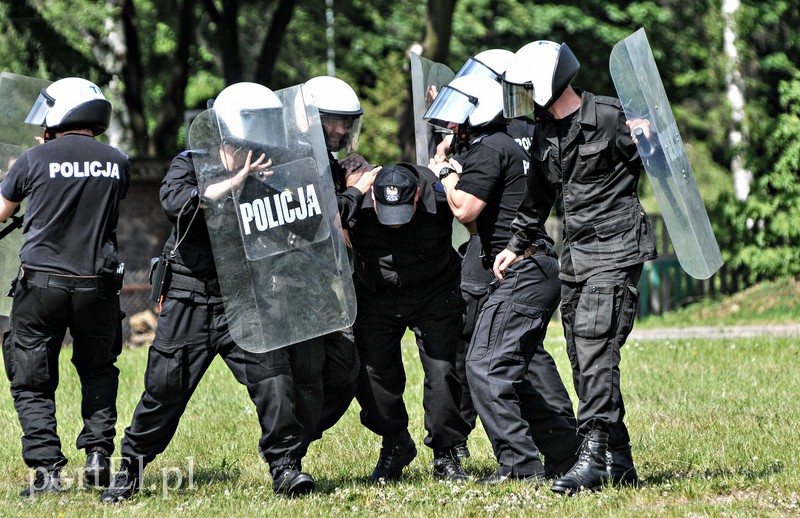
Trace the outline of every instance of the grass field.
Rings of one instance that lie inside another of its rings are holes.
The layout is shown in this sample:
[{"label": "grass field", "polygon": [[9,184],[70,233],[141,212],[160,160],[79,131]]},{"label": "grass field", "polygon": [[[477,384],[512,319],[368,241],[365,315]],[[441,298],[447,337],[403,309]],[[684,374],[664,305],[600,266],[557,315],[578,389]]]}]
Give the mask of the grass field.
[{"label": "grass field", "polygon": [[[800,349],[797,338],[756,338],[630,342],[623,351],[623,387],[636,462],[645,484],[637,489],[611,489],[569,498],[552,494],[547,486],[534,487],[516,483],[488,489],[472,483],[456,485],[434,481],[431,474],[432,453],[422,445],[421,373],[412,341],[405,342],[404,359],[409,378],[406,399],[411,417],[411,431],[421,450],[401,483],[378,486],[366,482],[377,457],[380,440],[358,424],[358,405],[354,403],[342,421],[312,446],[303,466],[317,478],[318,492],[302,499],[290,500],[273,496],[268,473],[256,450],[259,431],[252,404],[221,361],[215,361],[192,400],[169,449],[147,468],[144,489],[130,502],[116,506],[99,505],[97,491],[75,487],[59,495],[48,494],[26,502],[16,495],[27,482],[28,472],[20,457],[20,430],[5,377],[0,380],[0,495],[2,516],[131,516],[320,516],[343,515],[434,516],[792,516],[800,514],[800,422],[798,364]],[[79,418],[79,389],[67,346],[61,356],[62,383],[57,394],[59,429],[70,462],[64,474],[69,477],[81,469],[85,456],[73,446],[81,425]],[[146,350],[126,350],[120,358],[119,435],[128,423],[142,389]],[[480,426],[470,437],[471,457],[464,466],[476,478],[493,472],[495,465],[488,442]],[[561,339],[556,331],[546,342],[566,380],[569,368]],[[744,309],[735,323],[746,323],[757,311]]]}]

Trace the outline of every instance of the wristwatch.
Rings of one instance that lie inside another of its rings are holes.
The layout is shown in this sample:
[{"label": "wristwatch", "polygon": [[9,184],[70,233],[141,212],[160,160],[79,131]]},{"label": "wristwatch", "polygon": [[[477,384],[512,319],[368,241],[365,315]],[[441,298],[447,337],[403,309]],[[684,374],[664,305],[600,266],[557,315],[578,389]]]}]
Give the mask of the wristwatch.
[{"label": "wristwatch", "polygon": [[456,172],[453,168],[449,167],[443,167],[443,168],[439,170],[438,177],[440,181],[442,180],[449,175]]}]

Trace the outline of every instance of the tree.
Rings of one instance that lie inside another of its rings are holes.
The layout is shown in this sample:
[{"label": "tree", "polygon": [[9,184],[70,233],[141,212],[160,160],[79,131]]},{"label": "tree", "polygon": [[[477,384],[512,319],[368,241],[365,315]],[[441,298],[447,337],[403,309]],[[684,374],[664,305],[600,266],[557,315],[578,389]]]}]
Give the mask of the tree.
[{"label": "tree", "polygon": [[[420,54],[435,62],[443,62],[448,59],[452,29],[453,16],[456,0],[428,0]],[[413,118],[413,109],[410,76],[406,80],[406,93],[402,118],[398,131],[398,140],[401,150],[400,160],[410,162],[416,162],[415,135],[415,122]],[[411,52],[410,46],[407,52]]]},{"label": "tree", "polygon": [[800,71],[792,79],[783,81],[778,86],[780,105],[784,110],[770,125],[771,137],[763,147],[763,162],[771,164],[768,169],[756,168],[751,195],[744,204],[739,205],[739,210],[728,213],[740,242],[730,245],[732,264],[746,270],[750,282],[800,274],[800,249],[797,245],[800,240],[800,182],[798,177],[800,170]]},{"label": "tree", "polygon": [[738,50],[742,60],[747,93],[746,122],[750,137],[745,152],[746,166],[752,171],[753,179],[749,196],[745,203],[723,198],[719,210],[726,217],[729,233],[735,238],[725,248],[732,264],[744,270],[751,282],[786,275],[800,274],[797,248],[800,214],[798,173],[800,169],[800,69],[797,65],[800,61],[800,7],[795,2],[783,1],[764,3],[748,0],[742,3],[736,19],[740,37]]},{"label": "tree", "polygon": [[[734,149],[740,149],[744,143],[747,128],[743,128],[744,116],[744,81],[741,71],[741,64],[736,46],[737,34],[735,16],[740,4],[738,0],[723,0],[725,53],[728,58],[728,71],[726,75],[727,93],[728,100],[732,110],[732,126],[729,132],[729,141]],[[741,201],[745,200],[748,194],[752,177],[751,172],[744,167],[742,153],[736,153],[731,163],[735,194],[737,199]]]}]

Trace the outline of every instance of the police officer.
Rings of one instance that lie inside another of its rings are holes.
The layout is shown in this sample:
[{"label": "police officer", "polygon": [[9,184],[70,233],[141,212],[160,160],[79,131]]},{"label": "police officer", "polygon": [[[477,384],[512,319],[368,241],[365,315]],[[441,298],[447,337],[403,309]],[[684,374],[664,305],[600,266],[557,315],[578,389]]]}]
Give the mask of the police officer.
[{"label": "police officer", "polygon": [[0,221],[9,218],[23,199],[28,198],[23,230],[25,239],[20,253],[21,266],[15,289],[9,330],[4,337],[3,352],[13,398],[23,432],[22,445],[24,462],[36,471],[34,480],[20,494],[25,497],[60,490],[60,470],[67,463],[56,428],[55,390],[58,384],[59,353],[67,328],[73,338],[72,359],[80,378],[82,390],[81,412],[84,425],[75,446],[87,452],[85,476],[95,486],[107,485],[110,474],[108,458],[114,449],[118,371],[115,363],[121,347],[118,267],[116,232],[120,203],[130,184],[130,165],[127,155],[94,139],[109,126],[112,108],[96,85],[84,79],[72,77],[56,81],[43,90],[24,122],[44,126],[44,143],[27,151],[14,162],[0,188]]},{"label": "police officer", "polygon": [[462,326],[463,301],[459,292],[459,256],[451,246],[452,215],[436,178],[428,168],[401,163],[382,167],[377,173],[373,186],[373,193],[350,224],[355,255],[355,284],[358,307],[354,331],[362,366],[357,399],[362,407],[361,422],[369,429],[382,437],[382,446],[377,464],[371,475],[373,481],[400,479],[403,470],[417,454],[416,446],[408,431],[408,415],[403,400],[405,380],[401,350],[401,341],[406,330],[411,329],[415,334],[424,373],[423,403],[425,427],[428,433],[424,441],[434,452],[434,478],[461,482],[468,478],[452,448],[465,439],[470,427],[459,414],[460,383],[455,371],[455,358]]},{"label": "police officer", "polygon": [[[476,320],[487,298],[490,284],[495,278],[490,264],[485,261],[480,239],[473,221],[463,223],[470,233],[469,240],[459,247],[462,258],[461,290],[466,306],[462,345],[457,356],[457,370],[462,382],[461,413],[474,430],[477,415],[473,405],[466,375],[466,359],[467,349],[473,335]],[[573,406],[559,378],[553,379],[552,358],[547,354],[537,354],[529,364],[529,381],[547,404],[569,420],[575,422]],[[465,76],[487,77],[499,83],[506,68],[514,53],[508,50],[496,48],[482,51],[469,58],[456,73],[454,79]],[[458,131],[457,125],[453,123],[451,130],[457,130],[443,139],[434,158],[434,163],[444,162],[448,154],[456,151],[452,158],[460,163],[460,154],[468,149],[468,136]],[[508,120],[505,130],[527,154],[529,150],[535,127],[534,120],[524,116]],[[469,450],[465,444],[457,446],[456,450],[461,458],[469,457]],[[553,468],[553,464],[548,461],[545,468]],[[548,469],[548,476],[556,473]],[[453,146],[454,137],[457,145]]]},{"label": "police officer", "polygon": [[[550,474],[563,472],[574,462],[579,443],[570,400],[552,358],[543,345],[547,326],[559,300],[558,264],[551,239],[542,227],[536,241],[538,248],[514,267],[513,280],[491,284],[488,297],[478,317],[466,361],[468,379],[476,409],[491,441],[499,466],[494,473],[478,483],[494,484],[513,479],[540,481],[547,475],[538,450],[545,454]],[[456,77],[438,95],[424,117],[438,125],[455,125],[458,160],[430,165],[438,173],[451,208],[459,221],[476,225],[487,267],[511,237],[510,224],[523,197],[528,161],[524,151],[507,132],[507,122],[502,113],[502,87],[495,79],[479,75]]]},{"label": "police officer", "polygon": [[[351,220],[361,204],[366,193],[370,190],[375,173],[359,174],[355,176],[349,174],[333,154],[342,152],[351,153],[357,150],[363,113],[356,93],[346,82],[332,76],[318,76],[308,80],[303,86],[303,94],[309,96],[309,101],[318,109],[325,139],[340,217],[343,222]],[[340,419],[347,409],[355,396],[359,370],[359,361],[351,328],[321,336],[322,347],[318,347],[320,340],[294,346],[306,353],[296,357],[306,360],[296,366],[296,370],[304,373],[309,385],[313,385],[319,376],[323,378],[321,408],[316,410],[319,422],[313,438],[317,438]],[[345,163],[350,164],[360,157],[356,155]],[[364,160],[357,160],[359,166]],[[304,383],[299,379],[295,379],[299,383]]]},{"label": "police officer", "polygon": [[343,80],[330,76],[317,76],[306,81],[303,86],[303,92],[310,96],[311,103],[318,109],[328,152],[332,176],[337,196],[337,201],[342,222],[350,221],[360,208],[364,196],[369,192],[374,180],[374,174],[357,174],[353,171],[364,162],[357,155],[350,159],[339,160],[334,156],[340,153],[352,154],[358,149],[363,113],[359,99],[351,87]]},{"label": "police officer", "polygon": [[[245,385],[255,406],[262,433],[258,449],[272,472],[274,493],[294,496],[314,490],[314,478],[302,471],[301,462],[307,448],[303,425],[297,414],[298,395],[293,379],[292,365],[289,347],[262,353],[247,352],[233,341],[225,313],[205,214],[200,213],[201,206],[208,205],[208,210],[232,212],[231,191],[240,188],[251,174],[267,174],[271,162],[249,142],[226,137],[220,148],[220,171],[239,171],[231,179],[208,185],[201,198],[191,151],[174,158],[160,188],[162,207],[174,228],[164,247],[168,270],[155,338],[149,352],[143,393],[121,443],[122,462],[111,485],[101,497],[101,502],[117,502],[128,499],[139,489],[144,467],[165,450],[176,431],[181,417],[195,389],[214,358],[219,354],[239,382]],[[240,111],[250,116],[282,110],[278,97],[266,87],[252,83],[238,83],[225,88],[214,101],[214,115],[229,128],[237,128]],[[235,216],[231,216],[231,224],[236,226]],[[237,249],[233,241],[229,249]]]},{"label": "police officer", "polygon": [[504,112],[514,117],[535,111],[540,117],[532,148],[532,170],[527,179],[528,195],[521,203],[513,226],[514,236],[495,260],[494,271],[502,279],[537,237],[553,205],[557,202],[564,213],[564,251],[561,259],[562,299],[561,314],[576,391],[579,397],[578,421],[579,433],[585,438],[577,462],[567,474],[555,481],[551,490],[564,493],[599,488],[609,477],[614,484],[635,484],[638,480],[631,453],[629,432],[623,421],[625,409],[620,387],[620,350],[633,326],[638,300],[637,286],[644,262],[657,256],[648,219],[638,199],[637,189],[642,163],[628,129],[619,100],[575,89],[569,84],[581,65],[567,45],[538,40],[519,49],[504,75]]}]

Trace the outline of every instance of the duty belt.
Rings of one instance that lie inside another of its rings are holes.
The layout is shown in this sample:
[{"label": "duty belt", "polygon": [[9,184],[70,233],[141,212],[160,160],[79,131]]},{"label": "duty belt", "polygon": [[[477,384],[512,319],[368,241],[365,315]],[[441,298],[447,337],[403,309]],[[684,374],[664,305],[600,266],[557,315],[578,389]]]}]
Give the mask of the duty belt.
[{"label": "duty belt", "polygon": [[37,286],[42,287],[77,288],[76,289],[96,288],[104,286],[106,281],[106,276],[75,276],[63,274],[48,273],[24,269],[20,269],[20,278]]},{"label": "duty belt", "polygon": [[540,246],[534,243],[532,244],[523,251],[523,256],[526,258],[534,256],[545,255],[550,255],[549,250],[547,246]]},{"label": "duty belt", "polygon": [[172,272],[170,274],[169,289],[173,289],[189,291],[199,293],[205,295],[221,295],[218,279],[201,279]]},{"label": "duty belt", "polygon": [[541,255],[546,253],[546,251],[542,250],[541,251],[535,243],[524,250],[522,255],[526,258],[537,255]]}]

